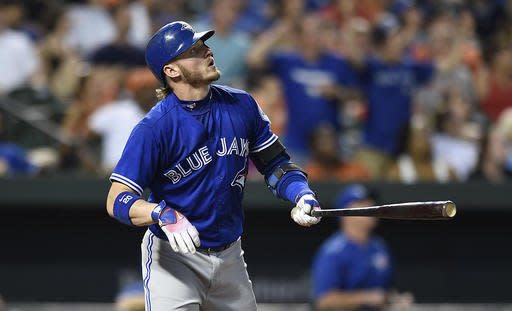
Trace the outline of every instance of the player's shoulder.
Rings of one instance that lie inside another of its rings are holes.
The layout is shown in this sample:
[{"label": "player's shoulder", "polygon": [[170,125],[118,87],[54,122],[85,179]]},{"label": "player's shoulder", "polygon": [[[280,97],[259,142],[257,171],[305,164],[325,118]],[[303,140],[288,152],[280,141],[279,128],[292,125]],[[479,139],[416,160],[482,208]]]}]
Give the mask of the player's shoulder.
[{"label": "player's shoulder", "polygon": [[347,248],[348,241],[344,235],[339,232],[335,232],[337,233],[332,234],[328,239],[323,242],[320,251],[324,256],[340,256]]},{"label": "player's shoulder", "polygon": [[240,89],[232,87],[225,85],[216,84],[212,84],[211,86],[213,90],[215,90],[220,93],[233,95],[234,96],[240,96],[240,95],[244,96],[249,95],[247,91]]},{"label": "player's shoulder", "polygon": [[168,96],[161,100],[154,105],[149,112],[146,113],[146,114],[135,127],[134,130],[140,133],[145,133],[148,135],[154,135],[165,131],[169,131],[174,118],[176,114],[172,112],[177,108],[177,103],[173,102],[172,96]]},{"label": "player's shoulder", "polygon": [[387,243],[381,237],[377,236],[373,236],[370,241],[370,244],[373,249],[384,251],[387,251],[388,249]]},{"label": "player's shoulder", "polygon": [[248,92],[244,90],[231,87],[230,86],[213,84],[211,87],[213,92],[217,93],[217,96],[220,96],[222,99],[232,103],[247,102],[251,102],[255,100],[252,97]]}]

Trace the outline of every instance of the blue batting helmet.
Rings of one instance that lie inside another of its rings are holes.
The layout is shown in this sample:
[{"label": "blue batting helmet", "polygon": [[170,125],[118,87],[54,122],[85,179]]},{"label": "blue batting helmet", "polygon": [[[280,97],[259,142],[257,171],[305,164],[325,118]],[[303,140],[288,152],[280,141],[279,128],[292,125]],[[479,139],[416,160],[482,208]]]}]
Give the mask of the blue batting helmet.
[{"label": "blue batting helmet", "polygon": [[353,184],[346,187],[343,192],[339,195],[335,203],[336,207],[340,209],[348,207],[351,203],[367,199],[376,200],[376,194],[370,189],[361,184]]},{"label": "blue batting helmet", "polygon": [[156,32],[150,39],[146,48],[146,63],[155,76],[165,85],[165,77],[162,70],[165,65],[166,64],[193,46],[197,41],[201,40],[205,41],[214,34],[214,30],[210,30],[202,32],[195,32],[193,28],[187,23],[182,21],[177,21],[165,25]]}]

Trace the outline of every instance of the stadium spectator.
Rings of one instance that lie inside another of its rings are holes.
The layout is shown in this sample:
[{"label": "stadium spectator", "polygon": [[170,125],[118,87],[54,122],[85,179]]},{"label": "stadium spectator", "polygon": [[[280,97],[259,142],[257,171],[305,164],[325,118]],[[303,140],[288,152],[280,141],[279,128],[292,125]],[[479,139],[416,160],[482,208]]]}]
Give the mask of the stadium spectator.
[{"label": "stadium spectator", "polygon": [[340,41],[339,39],[337,50],[339,54],[345,57],[354,59],[368,54],[371,49],[371,24],[364,19],[359,17],[356,17],[349,20],[344,27],[339,29],[340,33]]},{"label": "stadium spectator", "polygon": [[190,20],[195,17],[188,9],[187,4],[194,5],[198,4],[195,2],[191,4],[191,1],[181,0],[165,1],[167,0],[142,0],[148,12],[151,25],[150,26],[153,31],[157,30],[166,24],[173,21],[180,20]]},{"label": "stadium spectator", "polygon": [[478,90],[483,112],[493,121],[497,120],[505,109],[512,106],[510,100],[512,97],[512,52],[509,46],[498,49],[493,54],[492,52],[491,62],[489,70],[482,70],[478,78],[477,90]]},{"label": "stadium spectator", "polygon": [[336,132],[332,125],[328,124],[320,124],[312,133],[310,140],[310,147],[312,156],[311,160],[304,168],[307,173],[310,180],[334,180],[346,182],[349,181],[369,181],[370,175],[366,168],[359,163],[346,161],[342,157],[338,137]]},{"label": "stadium spectator", "polygon": [[214,53],[216,65],[222,73],[221,77],[217,82],[220,84],[225,84],[239,87],[245,85],[245,78],[247,74],[247,68],[245,60],[251,43],[249,35],[245,32],[238,30],[234,26],[240,15],[241,5],[241,1],[237,0],[214,0],[209,11],[209,15],[195,23],[194,29],[215,29],[216,33],[207,43]]},{"label": "stadium spectator", "polygon": [[65,133],[71,137],[78,147],[73,148],[65,145],[60,147],[60,169],[64,171],[67,170],[81,170],[91,173],[102,173],[101,167],[96,159],[95,151],[99,151],[100,149],[97,143],[93,149],[89,148],[91,144],[86,144],[86,140],[90,132],[88,124],[90,117],[95,110],[104,105],[115,100],[119,95],[121,84],[121,71],[115,68],[92,68],[88,73],[81,78],[79,86],[71,104],[67,107],[61,126]]},{"label": "stadium spectator", "polygon": [[495,183],[499,183],[512,180],[512,171],[506,170],[507,150],[505,134],[501,128],[497,126],[491,126],[481,141],[478,163],[476,168],[469,177],[470,180],[485,181]]},{"label": "stadium spectator", "polygon": [[132,0],[128,2],[130,25],[127,35],[127,40],[130,45],[143,49],[144,49],[146,45],[151,33],[153,32],[152,28],[152,24],[150,14],[150,6],[154,0]]},{"label": "stadium spectator", "polygon": [[427,60],[436,63],[437,70],[431,82],[424,88],[420,89],[416,97],[416,105],[418,109],[428,114],[432,114],[439,109],[439,105],[443,102],[443,96],[452,90],[455,89],[468,99],[472,107],[477,100],[474,85],[473,77],[469,66],[463,62],[465,53],[478,53],[478,47],[473,45],[471,40],[465,38],[464,27],[457,25],[453,19],[446,13],[438,16],[434,19],[428,29],[428,37]]},{"label": "stadium spectator", "polygon": [[406,45],[406,50],[407,56],[416,61],[426,61],[430,56],[426,42],[426,34],[423,28],[425,20],[424,19],[424,14],[421,9],[414,0],[398,0],[393,2],[390,10],[400,19],[402,26],[402,31]]},{"label": "stadium spectator", "polygon": [[[89,135],[95,135],[100,136],[102,140],[101,153],[101,165],[105,172],[111,171],[120,159],[125,144],[133,128],[144,116],[154,102],[154,98],[150,96],[154,94],[154,89],[158,87],[158,83],[149,70],[145,69],[138,69],[130,71],[125,81],[125,87],[129,88],[131,94],[123,98],[119,98],[100,107],[94,111],[88,119]],[[111,125],[116,123],[116,127]]]},{"label": "stadium spectator", "polygon": [[465,181],[477,164],[478,150],[478,142],[481,136],[481,125],[474,120],[469,99],[456,89],[451,89],[448,94],[445,94],[443,103],[441,104],[436,116],[436,132],[431,136],[433,156],[434,161],[445,161],[455,172],[459,181]]},{"label": "stadium spectator", "polygon": [[116,36],[116,31],[114,22],[109,12],[109,8],[108,1],[100,0],[87,0],[86,2],[71,5],[67,9],[66,15],[70,25],[69,29],[65,37],[65,41],[66,45],[71,47],[77,51],[82,57],[86,57],[91,52],[106,44],[113,42]]},{"label": "stadium spectator", "polygon": [[[30,162],[28,158],[25,150],[18,146],[14,144],[8,143],[4,143],[0,142],[0,176],[6,176],[29,175],[35,175],[38,170],[34,164]],[[1,307],[1,301],[0,304]]]},{"label": "stadium spectator", "polygon": [[13,29],[12,26],[17,22],[20,17],[20,11],[24,10],[22,4],[17,1],[11,0],[2,0],[0,3],[0,66],[2,74],[0,76],[0,95],[8,93],[27,84],[30,84],[32,76],[36,73],[40,65],[39,56],[37,52],[37,47],[25,33]]},{"label": "stadium spectator", "polygon": [[95,110],[104,105],[113,101],[118,98],[121,85],[121,71],[115,68],[98,67],[92,69],[88,75],[83,77],[81,83],[74,100],[68,108],[64,117],[63,124],[63,128],[71,135],[78,139],[82,139],[86,137],[88,132],[88,128],[87,124],[90,116]]},{"label": "stadium spectator", "polygon": [[129,5],[120,5],[114,9],[112,13],[116,30],[116,36],[115,40],[99,47],[97,50],[93,51],[89,57],[90,62],[95,65],[119,65],[125,67],[141,67],[145,66],[145,54],[143,49],[130,43],[129,40],[129,33],[133,21]]},{"label": "stadium spectator", "polygon": [[[313,291],[314,305],[319,310],[380,310],[389,304],[393,307],[405,308],[411,305],[413,299],[410,293],[400,294],[391,292],[391,279],[393,270],[390,252],[384,241],[371,233],[377,225],[377,219],[369,217],[343,217],[339,219],[340,229],[324,241],[315,255],[312,270]],[[371,190],[360,184],[347,185],[336,201],[336,208],[361,207],[375,205],[376,196]]]},{"label": "stadium spectator", "polygon": [[367,98],[367,118],[364,125],[364,147],[355,155],[370,171],[373,178],[380,178],[384,177],[394,157],[402,151],[404,146],[403,137],[407,130],[412,111],[412,98],[414,89],[429,81],[434,73],[434,65],[430,63],[420,63],[404,60],[403,55],[406,44],[405,38],[401,32],[398,22],[393,15],[385,14],[378,22],[373,31],[373,42],[376,49],[376,57],[367,58],[363,55],[359,55],[358,59],[351,55],[352,60],[358,71],[362,87]]},{"label": "stadium spectator", "polygon": [[454,172],[444,160],[440,159],[433,161],[430,138],[432,134],[432,129],[425,116],[417,114],[412,117],[408,135],[406,153],[401,154],[398,158],[392,165],[387,175],[388,180],[396,182],[408,183],[407,184],[427,181],[444,183],[450,181],[455,181],[457,178]]},{"label": "stadium spectator", "polygon": [[275,6],[276,14],[276,19],[275,17],[276,22],[281,22],[287,24],[293,24],[297,25],[306,13],[307,9],[307,0],[293,0],[287,1],[285,0],[277,1]]},{"label": "stadium spectator", "polygon": [[385,9],[383,1],[359,0],[336,0],[328,2],[325,6],[321,8],[320,13],[323,17],[336,23],[339,27],[343,27],[346,22],[354,17],[361,17],[368,21],[373,22]]},{"label": "stadium spectator", "polygon": [[248,33],[252,36],[260,33],[270,26],[273,21],[272,18],[273,5],[276,5],[271,1],[243,0],[241,6],[241,13],[236,23],[236,28]]},{"label": "stadium spectator", "polygon": [[[284,23],[277,25],[259,37],[248,57],[249,64],[254,68],[263,68],[266,64],[268,69],[278,77],[282,84],[286,100],[288,119],[287,126],[284,137],[287,147],[298,163],[305,163],[310,155],[307,142],[316,124],[323,122],[331,123],[338,131],[340,127],[338,105],[353,92],[344,92],[342,85],[348,87],[355,86],[355,75],[343,59],[325,51],[325,45],[322,39],[322,21],[316,14],[304,17],[297,29],[296,25]],[[291,51],[277,51],[272,48],[283,38],[291,36],[297,30],[295,49]]]},{"label": "stadium spectator", "polygon": [[250,75],[248,79],[248,86],[250,94],[255,98],[261,108],[270,119],[273,133],[279,136],[282,136],[287,121],[286,108],[283,92],[281,85],[277,78],[269,74],[256,72]]},{"label": "stadium spectator", "polygon": [[81,75],[87,67],[75,50],[66,44],[65,37],[69,30],[70,24],[68,16],[64,14],[64,8],[55,14],[53,20],[48,25],[46,35],[39,44],[39,50],[41,57],[42,64],[37,79],[41,85],[43,85],[59,98],[65,100],[70,100],[78,87]]}]

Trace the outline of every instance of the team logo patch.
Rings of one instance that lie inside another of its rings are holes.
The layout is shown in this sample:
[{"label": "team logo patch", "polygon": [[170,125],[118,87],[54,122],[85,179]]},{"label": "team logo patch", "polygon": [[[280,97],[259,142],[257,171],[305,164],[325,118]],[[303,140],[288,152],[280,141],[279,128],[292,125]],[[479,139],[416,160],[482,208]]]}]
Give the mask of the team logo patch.
[{"label": "team logo patch", "polygon": [[389,262],[388,258],[385,254],[381,253],[379,253],[375,255],[372,260],[373,264],[376,269],[381,271],[389,267]]},{"label": "team logo patch", "polygon": [[243,191],[245,184],[247,173],[246,167],[247,165],[247,161],[246,161],[243,168],[239,171],[238,171],[233,180],[231,183],[231,186],[236,187],[234,186],[238,187]]},{"label": "team logo patch", "polygon": [[181,28],[182,32],[184,30],[192,31],[193,33],[193,30],[191,26],[187,24],[182,24]]},{"label": "team logo patch", "polygon": [[271,123],[270,119],[269,118],[261,108],[259,105],[260,104],[257,104],[258,110],[260,115],[263,121],[264,120],[266,122]]}]

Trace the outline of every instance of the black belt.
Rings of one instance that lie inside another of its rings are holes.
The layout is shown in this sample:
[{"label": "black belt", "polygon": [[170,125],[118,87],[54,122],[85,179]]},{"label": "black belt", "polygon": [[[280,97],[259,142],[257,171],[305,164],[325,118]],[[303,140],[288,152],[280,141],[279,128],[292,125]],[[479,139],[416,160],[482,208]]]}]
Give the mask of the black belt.
[{"label": "black belt", "polygon": [[197,251],[208,254],[213,253],[217,253],[223,251],[227,249],[237,242],[239,240],[236,240],[224,246],[216,248],[196,248]]}]

